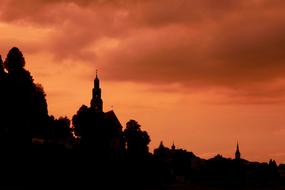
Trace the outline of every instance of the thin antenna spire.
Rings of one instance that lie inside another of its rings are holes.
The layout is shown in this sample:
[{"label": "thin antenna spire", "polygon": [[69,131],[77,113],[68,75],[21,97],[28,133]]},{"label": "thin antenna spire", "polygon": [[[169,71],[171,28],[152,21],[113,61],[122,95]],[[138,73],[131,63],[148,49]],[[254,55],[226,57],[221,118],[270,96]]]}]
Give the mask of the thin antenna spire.
[{"label": "thin antenna spire", "polygon": [[235,159],[239,160],[241,158],[241,154],[240,154],[238,141],[237,140],[237,145],[235,155]]},{"label": "thin antenna spire", "polygon": [[237,150],[239,150],[239,144],[237,140]]}]

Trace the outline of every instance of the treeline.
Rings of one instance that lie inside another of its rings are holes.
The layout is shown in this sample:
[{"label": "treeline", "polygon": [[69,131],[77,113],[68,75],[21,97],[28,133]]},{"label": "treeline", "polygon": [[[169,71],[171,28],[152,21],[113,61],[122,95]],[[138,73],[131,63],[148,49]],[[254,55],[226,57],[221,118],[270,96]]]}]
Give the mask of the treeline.
[{"label": "treeline", "polygon": [[30,146],[32,138],[49,139],[71,138],[70,122],[68,118],[64,117],[57,119],[48,115],[48,108],[46,100],[46,95],[41,84],[36,84],[29,71],[25,69],[25,60],[23,54],[19,49],[14,47],[9,52],[4,62],[0,56],[0,60],[0,114],[1,112],[0,119],[1,123],[0,134],[1,135],[0,139],[2,147],[8,147],[13,146],[17,147],[22,146]]},{"label": "treeline", "polygon": [[283,179],[274,160],[267,163],[252,163],[242,159],[227,159],[220,156],[207,160],[199,158],[191,152],[176,148],[174,145],[170,148],[165,147],[162,142],[152,155],[149,150],[150,137],[135,120],[130,120],[123,128],[113,112],[99,112],[83,104],[70,120],[66,117],[56,118],[48,113],[48,107],[44,90],[40,84],[36,84],[29,71],[25,69],[25,60],[21,51],[14,47],[9,52],[4,61],[0,58],[0,188],[21,188],[25,187],[39,189],[49,188],[106,189],[110,187],[137,189],[142,189],[147,187],[162,188],[180,183],[186,185],[214,185],[225,186],[229,189],[251,185],[274,187],[284,187]]},{"label": "treeline", "polygon": [[[127,161],[134,160],[141,162],[150,156],[148,149],[150,138],[147,132],[143,131],[138,123],[134,120],[130,120],[123,131],[119,123],[114,123],[114,115],[101,115],[105,113],[96,113],[90,108],[83,105],[74,116],[71,121],[66,117],[56,118],[48,113],[48,107],[44,90],[42,85],[35,83],[33,78],[29,71],[25,68],[25,59],[21,51],[14,46],[8,53],[4,62],[0,56],[0,149],[3,155],[0,162],[0,167],[4,167],[0,172],[1,175],[5,176],[3,182],[11,181],[12,186],[27,183],[31,185],[40,182],[41,185],[53,186],[57,183],[66,186],[76,185],[81,186],[92,184],[97,175],[105,176],[102,174],[108,171],[113,174],[104,177],[109,181],[123,179],[122,175],[127,168]],[[25,180],[20,183],[21,179],[25,179],[27,175],[31,175],[29,180]],[[121,173],[117,173],[117,176],[113,176],[118,168],[120,168]],[[143,166],[140,170],[133,170],[142,174]],[[20,175],[7,175],[10,173],[18,174]],[[26,167],[29,162],[30,167]],[[120,127],[112,127],[116,125]]]}]

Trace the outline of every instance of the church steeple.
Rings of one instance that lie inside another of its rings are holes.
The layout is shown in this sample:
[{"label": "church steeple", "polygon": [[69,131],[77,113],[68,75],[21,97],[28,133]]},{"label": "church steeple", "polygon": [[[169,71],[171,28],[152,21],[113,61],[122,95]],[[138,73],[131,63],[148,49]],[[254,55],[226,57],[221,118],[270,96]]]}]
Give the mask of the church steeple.
[{"label": "church steeple", "polygon": [[96,76],[94,82],[94,88],[100,88],[100,84],[98,76],[98,72],[96,69]]},{"label": "church steeple", "polygon": [[241,156],[239,149],[239,145],[237,141],[237,145],[235,155],[235,159],[238,160],[242,157]]},{"label": "church steeple", "polygon": [[97,112],[103,112],[103,102],[101,97],[101,93],[100,82],[98,77],[97,70],[96,71],[96,76],[94,82],[94,86],[92,96],[91,104],[91,108],[92,108]]}]

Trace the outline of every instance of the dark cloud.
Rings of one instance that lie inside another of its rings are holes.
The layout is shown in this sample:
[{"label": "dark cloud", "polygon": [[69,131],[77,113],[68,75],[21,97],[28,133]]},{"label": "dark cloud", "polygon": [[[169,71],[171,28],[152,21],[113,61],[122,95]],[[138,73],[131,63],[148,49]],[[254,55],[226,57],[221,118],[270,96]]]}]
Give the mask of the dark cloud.
[{"label": "dark cloud", "polygon": [[[207,0],[201,1],[173,1],[169,0],[157,1],[119,1],[63,0],[59,1],[33,0],[20,1],[6,0],[0,6],[1,12],[0,17],[2,21],[24,25],[32,25],[36,27],[51,28],[53,31],[46,40],[43,50],[51,52],[58,61],[62,59],[79,59],[91,65],[95,63],[101,65],[105,71],[107,80],[144,82],[152,84],[161,84],[176,83],[185,88],[206,88],[217,87],[243,90],[251,94],[249,86],[271,89],[268,85],[284,78],[285,66],[285,56],[283,52],[285,48],[284,26],[285,16],[285,2],[278,0],[268,1],[264,0],[218,1]],[[103,39],[109,39],[117,41],[116,46],[108,49],[101,50],[99,46]],[[272,89],[268,94],[278,91]],[[247,93],[241,93],[244,97]]]},{"label": "dark cloud", "polygon": [[[115,67],[114,72],[110,73],[110,78],[114,78],[117,80],[134,80],[142,82],[147,81],[151,83],[180,83],[189,88],[198,86],[211,87],[224,87],[236,89],[252,90],[245,87],[254,85],[260,88],[267,88],[268,83],[284,78],[285,64],[284,65],[285,57],[283,52],[285,48],[284,34],[285,30],[284,25],[284,4],[273,0],[271,4],[266,1],[240,1],[239,3],[218,5],[208,4],[213,10],[207,9],[206,3],[201,6],[196,7],[194,2],[194,9],[202,15],[197,22],[193,21],[193,14],[184,15],[184,20],[178,18],[175,22],[171,19],[166,19],[169,23],[158,29],[151,25],[140,33],[138,32],[127,40],[122,42],[120,49],[116,49],[107,56],[107,62],[110,68]],[[274,92],[270,90],[267,95]],[[175,14],[170,14],[174,17]]]}]

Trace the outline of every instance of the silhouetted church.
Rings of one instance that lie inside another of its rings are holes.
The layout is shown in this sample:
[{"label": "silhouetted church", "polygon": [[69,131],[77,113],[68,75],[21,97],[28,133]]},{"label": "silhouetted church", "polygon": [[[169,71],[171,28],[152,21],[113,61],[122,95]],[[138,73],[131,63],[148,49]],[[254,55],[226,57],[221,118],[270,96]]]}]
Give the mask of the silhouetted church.
[{"label": "silhouetted church", "polygon": [[90,107],[82,106],[74,117],[73,121],[74,127],[78,128],[77,130],[79,134],[82,144],[87,146],[96,147],[97,151],[105,152],[109,153],[120,152],[122,151],[124,146],[123,142],[122,133],[122,126],[116,115],[113,110],[106,112],[103,111],[103,101],[101,95],[100,81],[96,71],[96,76],[94,82],[94,87],[92,93],[92,98],[90,103]]},{"label": "silhouetted church", "polygon": [[116,151],[122,148],[122,138],[121,140],[122,132],[122,126],[116,115],[113,110],[106,112],[103,111],[103,101],[101,95],[100,81],[98,77],[97,70],[96,72],[96,76],[94,82],[94,87],[92,93],[92,97],[90,105],[93,110],[97,113],[102,114],[103,126],[109,129],[110,134],[114,134],[113,135],[110,140],[109,144],[109,148]]},{"label": "silhouetted church", "polygon": [[105,121],[108,123],[105,123],[111,126],[109,127],[111,127],[118,132],[122,132],[122,126],[113,110],[106,112],[103,111],[103,101],[101,97],[101,92],[100,83],[97,72],[96,70],[96,76],[94,82],[94,87],[92,93],[92,97],[90,105],[93,110],[97,113],[103,113]]}]

